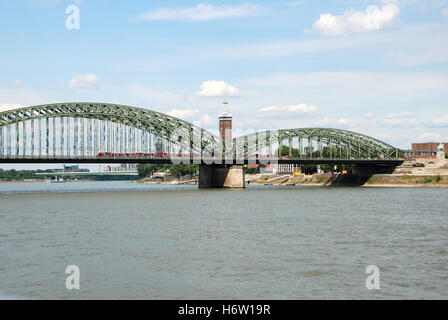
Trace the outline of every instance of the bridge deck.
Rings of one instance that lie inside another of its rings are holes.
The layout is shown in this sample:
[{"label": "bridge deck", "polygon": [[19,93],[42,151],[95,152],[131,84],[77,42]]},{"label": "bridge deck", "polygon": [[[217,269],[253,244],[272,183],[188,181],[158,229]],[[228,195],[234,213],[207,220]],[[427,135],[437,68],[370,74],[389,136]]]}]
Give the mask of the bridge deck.
[{"label": "bridge deck", "polygon": [[162,164],[187,164],[210,165],[219,165],[224,164],[228,165],[257,164],[333,164],[347,164],[369,166],[400,166],[405,161],[402,159],[348,159],[308,158],[283,158],[271,157],[251,159],[244,158],[240,159],[205,158],[182,158],[160,157],[53,157],[49,156],[33,157],[20,157],[0,157],[0,163],[9,163],[20,164],[27,163],[31,164],[42,163],[86,163],[90,164],[99,163],[109,164],[114,163],[129,163]]}]

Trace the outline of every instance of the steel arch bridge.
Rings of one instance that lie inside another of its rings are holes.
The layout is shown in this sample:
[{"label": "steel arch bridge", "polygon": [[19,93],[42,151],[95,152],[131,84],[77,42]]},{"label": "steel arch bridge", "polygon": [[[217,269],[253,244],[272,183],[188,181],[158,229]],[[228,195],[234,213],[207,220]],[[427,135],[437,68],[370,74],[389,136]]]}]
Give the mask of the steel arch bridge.
[{"label": "steel arch bridge", "polygon": [[[94,163],[151,162],[170,163],[173,157],[183,158],[183,163],[194,158],[196,164],[212,164],[231,157],[231,164],[262,163],[269,159],[284,163],[328,162],[334,163],[343,162],[347,163],[372,162],[395,163],[403,157],[400,150],[379,140],[357,133],[339,129],[321,128],[309,128],[265,131],[239,137],[229,141],[223,141],[211,133],[184,120],[151,110],[115,104],[93,103],[61,103],[27,107],[0,112],[0,162],[83,162]],[[288,146],[286,154],[282,150]]]},{"label": "steel arch bridge", "polygon": [[[243,150],[244,153],[251,154],[256,153],[260,146],[269,147],[269,155],[285,156],[289,158],[305,158],[336,159],[374,159],[393,160],[403,157],[402,153],[399,149],[379,140],[360,133],[345,130],[330,128],[298,128],[296,129],[284,129],[250,134],[233,139],[233,143],[236,147],[235,149]],[[286,153],[280,147],[287,146]]]},{"label": "steel arch bridge", "polygon": [[169,115],[146,109],[114,104],[90,103],[62,103],[28,107],[10,110],[0,113],[0,157],[15,159],[26,158],[30,160],[34,158],[46,159],[59,158],[94,158],[103,153],[123,154],[152,153],[168,153],[173,151],[173,146],[198,152],[203,149],[205,145],[215,143],[218,138],[205,130],[185,121]]}]

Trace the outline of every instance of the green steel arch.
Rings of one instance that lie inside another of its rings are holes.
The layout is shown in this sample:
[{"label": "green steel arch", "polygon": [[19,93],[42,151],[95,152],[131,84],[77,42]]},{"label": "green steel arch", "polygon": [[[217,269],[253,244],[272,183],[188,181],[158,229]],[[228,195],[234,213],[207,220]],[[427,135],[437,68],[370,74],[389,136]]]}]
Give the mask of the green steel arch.
[{"label": "green steel arch", "polygon": [[[260,147],[266,147],[271,150],[267,154],[274,155],[281,145],[289,146],[290,154],[295,142],[295,147],[300,150],[299,158],[317,158],[362,159],[380,159],[389,160],[401,158],[403,153],[398,149],[377,139],[358,133],[346,130],[327,128],[307,128],[285,129],[261,132],[239,137],[232,140],[232,147],[228,147],[229,141],[224,141],[207,131],[184,120],[165,114],[146,109],[116,104],[94,103],[62,103],[33,106],[10,110],[0,113],[0,133],[4,126],[10,128],[15,124],[14,137],[6,136],[6,140],[11,142],[11,137],[17,150],[11,154],[19,155],[19,137],[28,137],[26,122],[31,120],[33,126],[35,120],[47,119],[46,130],[46,153],[49,154],[49,140],[53,140],[53,155],[57,154],[55,150],[56,142],[55,137],[58,133],[54,132],[50,139],[48,119],[81,118],[107,121],[140,130],[161,138],[185,150],[205,155],[207,157],[210,153],[214,157],[224,153],[231,153],[238,158],[247,158],[256,153],[260,153]],[[22,134],[18,133],[19,123],[23,123],[20,127],[24,130]],[[60,141],[58,149],[64,146],[64,141]],[[22,149],[26,150],[26,139],[25,139]],[[3,136],[0,140],[0,150],[2,148]],[[31,154],[35,154],[34,145]],[[99,150],[93,149],[93,154]],[[31,133],[36,132],[32,128]]]},{"label": "green steel arch", "polygon": [[115,104],[82,102],[80,103],[61,103],[40,105],[27,107],[5,111],[0,113],[0,128],[3,127],[31,120],[68,117],[69,118],[82,118],[103,120],[121,124],[148,132],[189,150],[201,152],[205,145],[212,144],[220,139],[207,131],[184,120],[172,116],[147,109]]},{"label": "green steel arch", "polygon": [[[318,158],[375,159],[397,159],[403,156],[402,151],[384,142],[369,136],[351,131],[331,128],[297,128],[295,129],[285,129],[254,133],[244,136],[234,138],[233,142],[235,149],[248,155],[259,152],[261,146],[265,146],[271,149],[271,154],[276,153],[272,151],[272,147],[276,147],[278,152],[278,146],[283,145],[289,146],[290,156],[294,147],[300,150],[300,157]],[[296,147],[293,146],[293,141],[297,141]]]}]

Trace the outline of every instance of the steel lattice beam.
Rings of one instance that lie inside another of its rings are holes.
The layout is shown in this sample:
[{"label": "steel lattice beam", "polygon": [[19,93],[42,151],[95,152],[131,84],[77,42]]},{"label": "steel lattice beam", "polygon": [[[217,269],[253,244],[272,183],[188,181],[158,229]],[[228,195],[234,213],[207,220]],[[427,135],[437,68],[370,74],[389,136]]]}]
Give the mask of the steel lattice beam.
[{"label": "steel lattice beam", "polygon": [[[42,119],[59,118],[78,118],[91,119],[97,121],[106,121],[138,129],[145,133],[150,133],[184,149],[201,154],[210,152],[206,150],[218,150],[218,154],[222,152],[222,146],[228,144],[209,132],[184,120],[151,110],[115,104],[89,103],[60,103],[28,107],[11,110],[0,113],[0,129],[6,127],[0,134],[6,135],[6,140],[10,143],[11,126],[32,120],[32,154],[34,154],[34,146],[36,142],[34,136],[34,121],[37,121],[37,143],[40,154],[41,132],[40,126]],[[259,146],[263,145],[269,149],[269,154],[273,155],[275,145],[292,145],[293,140],[298,140],[299,149],[308,148],[308,154],[313,155],[313,144],[317,145],[318,156],[322,157],[322,149],[324,145],[340,150],[338,157],[342,158],[342,150],[346,159],[399,159],[402,155],[400,150],[382,141],[362,134],[340,129],[324,128],[301,128],[299,129],[286,129],[275,131],[267,131],[239,137],[232,140],[235,149],[242,148],[245,158],[259,151]],[[55,122],[52,122],[53,136],[55,133]],[[61,148],[68,145],[67,141],[61,143]],[[55,153],[55,140],[51,139],[53,143],[53,153]],[[70,131],[70,122],[67,121],[67,131]],[[84,145],[84,136],[82,136],[82,149]],[[96,139],[95,144],[104,143]],[[75,141],[74,148],[76,154],[77,146]],[[22,147],[27,147],[25,139]],[[308,140],[307,148],[303,140]],[[14,133],[19,137],[16,127]],[[230,154],[236,154],[236,152],[230,150]],[[48,120],[45,127],[48,131]],[[50,139],[47,131],[46,139]],[[98,134],[99,127],[94,131]],[[84,126],[81,131],[84,135]],[[5,148],[10,148],[9,143]],[[21,136],[26,138],[25,133]],[[64,152],[69,154],[70,150]]]},{"label": "steel lattice beam", "polygon": [[[188,122],[169,115],[146,109],[114,104],[88,103],[61,103],[35,106],[7,111],[0,113],[0,127],[8,126],[17,123],[35,119],[41,119],[61,117],[83,118],[104,120],[113,122],[136,128],[156,135],[160,137],[190,150],[190,145],[185,137],[189,137],[193,144],[193,151],[201,152],[204,147],[215,142],[220,139],[207,131]],[[201,141],[198,137],[193,135],[195,132],[200,133]]]}]

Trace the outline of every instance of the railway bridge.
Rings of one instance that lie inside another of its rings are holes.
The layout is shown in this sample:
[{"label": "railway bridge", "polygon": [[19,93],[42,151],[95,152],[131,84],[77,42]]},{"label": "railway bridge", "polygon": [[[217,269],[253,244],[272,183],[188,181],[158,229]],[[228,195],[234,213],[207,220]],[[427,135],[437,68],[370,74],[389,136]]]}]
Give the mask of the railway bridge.
[{"label": "railway bridge", "polygon": [[200,168],[200,187],[244,186],[244,173],[242,167],[249,164],[353,164],[362,171],[377,172],[388,172],[403,162],[403,151],[372,137],[345,130],[330,128],[298,128],[273,130],[257,132],[225,141],[208,131],[182,119],[147,109],[114,104],[96,103],[59,103],[26,107],[0,112],[0,163],[153,163],[198,164]]}]

